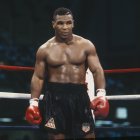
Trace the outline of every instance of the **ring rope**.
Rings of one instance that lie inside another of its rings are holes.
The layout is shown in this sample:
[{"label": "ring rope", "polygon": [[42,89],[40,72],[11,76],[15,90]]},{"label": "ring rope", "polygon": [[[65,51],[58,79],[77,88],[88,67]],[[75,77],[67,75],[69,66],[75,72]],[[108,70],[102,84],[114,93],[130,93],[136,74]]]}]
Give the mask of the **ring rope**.
[{"label": "ring rope", "polygon": [[17,66],[12,66],[4,65],[0,65],[0,69],[3,70],[17,71],[27,71],[25,70],[29,71],[27,70],[32,71],[35,69],[33,67],[29,67]]},{"label": "ring rope", "polygon": [[[0,65],[0,69],[3,70],[18,71],[33,71],[34,69],[34,67],[30,67],[16,66],[2,65]],[[125,73],[136,72],[140,72],[140,68],[130,68],[126,69],[116,69],[104,70],[105,73]]]},{"label": "ring rope", "polygon": [[12,125],[0,125],[0,129],[5,130],[5,129],[8,130],[12,130],[10,129],[14,130],[12,129],[17,130],[21,130],[19,129],[24,130],[38,130],[40,127],[36,125],[33,125],[29,126],[31,125],[28,126],[24,125],[26,126],[21,125],[23,126],[19,125],[19,126],[14,125],[16,126]]},{"label": "ring rope", "polygon": [[[0,92],[0,98],[11,99],[30,99],[31,97],[31,95],[27,93],[19,93],[5,92]],[[107,96],[105,97],[109,100],[140,100],[140,95],[113,95],[109,96]],[[39,99],[42,100],[44,96],[45,95],[41,94]]]},{"label": "ring rope", "polygon": [[[38,130],[41,128],[37,125],[17,125],[19,126],[13,125],[0,125],[0,131],[1,129],[4,130]],[[125,127],[123,126],[115,127],[109,126],[105,126],[103,127],[97,127],[94,129],[98,130],[102,130],[106,131],[111,130],[121,130],[123,129],[128,130],[132,130],[130,131],[134,130],[138,130],[139,132],[140,128],[139,126],[129,126]]]}]

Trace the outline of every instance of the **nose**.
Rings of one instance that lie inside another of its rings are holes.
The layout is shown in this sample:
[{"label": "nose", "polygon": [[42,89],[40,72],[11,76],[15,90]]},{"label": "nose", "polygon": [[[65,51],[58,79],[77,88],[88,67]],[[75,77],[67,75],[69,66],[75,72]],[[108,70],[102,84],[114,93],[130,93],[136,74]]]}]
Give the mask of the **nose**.
[{"label": "nose", "polygon": [[67,27],[67,24],[63,24],[63,29],[67,29],[68,25]]}]

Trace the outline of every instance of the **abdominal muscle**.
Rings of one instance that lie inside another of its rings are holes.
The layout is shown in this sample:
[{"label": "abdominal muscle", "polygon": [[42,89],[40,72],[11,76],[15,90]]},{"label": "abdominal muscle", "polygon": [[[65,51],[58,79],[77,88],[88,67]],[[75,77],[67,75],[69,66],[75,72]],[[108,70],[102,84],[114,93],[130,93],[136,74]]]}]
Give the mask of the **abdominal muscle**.
[{"label": "abdominal muscle", "polygon": [[78,65],[61,65],[63,66],[55,67],[48,67],[48,81],[51,82],[66,83],[84,84],[85,82],[85,75],[86,71],[84,65],[76,66]]}]

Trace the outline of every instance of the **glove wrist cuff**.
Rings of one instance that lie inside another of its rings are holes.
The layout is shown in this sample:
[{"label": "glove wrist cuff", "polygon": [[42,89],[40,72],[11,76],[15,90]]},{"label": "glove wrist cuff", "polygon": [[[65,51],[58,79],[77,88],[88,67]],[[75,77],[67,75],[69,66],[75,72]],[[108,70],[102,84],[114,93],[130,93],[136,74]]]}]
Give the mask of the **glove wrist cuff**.
[{"label": "glove wrist cuff", "polygon": [[98,89],[96,90],[97,96],[97,97],[102,96],[106,96],[106,90],[104,89]]},{"label": "glove wrist cuff", "polygon": [[38,98],[33,98],[29,100],[30,107],[31,106],[37,106],[38,108],[39,100]]}]

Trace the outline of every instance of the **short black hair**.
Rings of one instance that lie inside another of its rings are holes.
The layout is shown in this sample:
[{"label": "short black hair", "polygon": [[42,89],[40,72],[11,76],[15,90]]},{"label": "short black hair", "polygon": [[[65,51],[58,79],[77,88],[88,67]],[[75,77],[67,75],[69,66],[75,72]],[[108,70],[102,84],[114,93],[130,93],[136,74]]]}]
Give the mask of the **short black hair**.
[{"label": "short black hair", "polygon": [[72,15],[73,18],[73,15],[70,9],[62,7],[58,8],[54,11],[53,17],[53,20],[55,20],[56,16],[59,15],[70,15],[68,14]]}]

